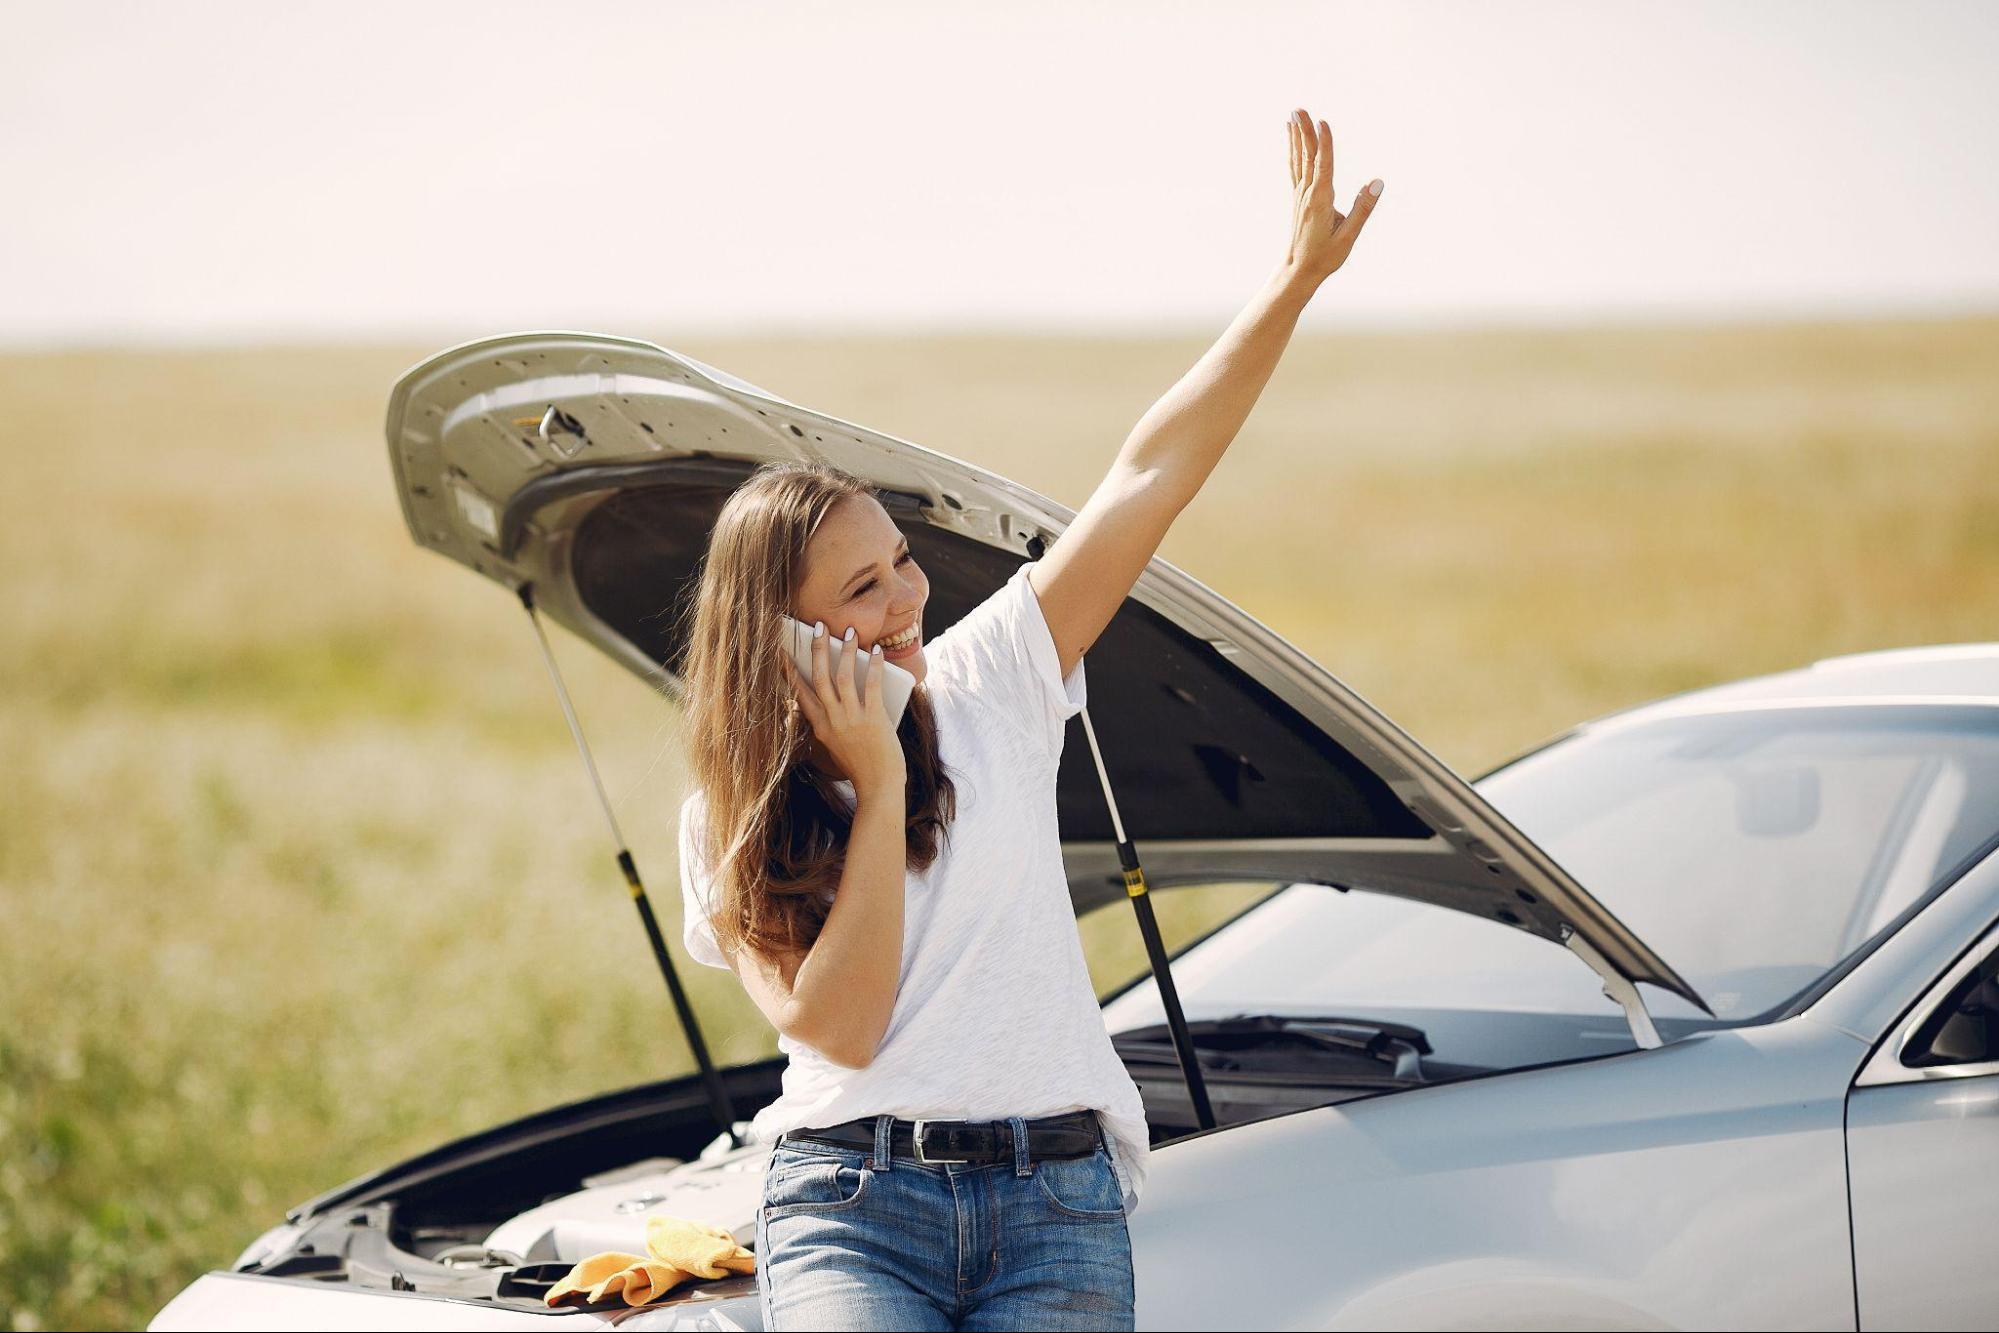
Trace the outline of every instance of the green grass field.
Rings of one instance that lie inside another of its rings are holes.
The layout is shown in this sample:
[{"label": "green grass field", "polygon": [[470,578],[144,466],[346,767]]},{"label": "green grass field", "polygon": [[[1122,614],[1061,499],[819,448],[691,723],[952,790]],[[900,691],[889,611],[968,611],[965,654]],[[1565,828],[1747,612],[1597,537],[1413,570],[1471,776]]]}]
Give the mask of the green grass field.
[{"label": "green grass field", "polygon": [[[0,488],[0,738],[8,789],[0,820],[0,1326],[139,1327],[186,1281],[232,1257],[291,1203],[401,1155],[546,1105],[684,1070],[689,1064],[519,605],[493,585],[410,544],[391,490],[381,423],[390,382],[431,347],[0,356],[7,476]],[[1573,721],[1668,692],[1865,648],[1999,638],[1999,318],[1927,323],[1331,336],[1300,338],[1220,469],[1168,538],[1162,554],[1298,643],[1462,772],[1473,775]],[[661,337],[670,344],[800,402],[969,459],[1078,507],[1140,413],[1201,353],[1204,341],[917,337],[724,341]],[[555,644],[635,856],[676,936],[677,717],[651,690],[558,632]],[[775,1047],[728,974],[689,967],[718,1055],[735,1062]],[[1130,974],[1138,945],[1127,913],[1086,923],[1101,980]],[[1181,936],[1221,904],[1167,895],[1161,912]]]}]

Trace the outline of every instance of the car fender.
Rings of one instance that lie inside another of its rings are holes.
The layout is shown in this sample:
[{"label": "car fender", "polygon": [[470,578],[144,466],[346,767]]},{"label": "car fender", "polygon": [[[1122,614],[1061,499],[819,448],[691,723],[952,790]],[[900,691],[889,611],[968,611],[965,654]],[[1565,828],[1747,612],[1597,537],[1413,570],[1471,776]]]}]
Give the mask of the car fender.
[{"label": "car fender", "polygon": [[[1843,1142],[1844,1093],[1866,1049],[1848,1034],[1799,1018],[1764,1027],[1711,1031],[1660,1047],[1379,1096],[1279,1116],[1162,1145],[1154,1154],[1146,1190],[1131,1218],[1140,1327],[1488,1326],[1520,1323],[1613,1326],[1853,1327],[1854,1312]],[[1220,1255],[1247,1258],[1225,1282],[1215,1280]]]}]

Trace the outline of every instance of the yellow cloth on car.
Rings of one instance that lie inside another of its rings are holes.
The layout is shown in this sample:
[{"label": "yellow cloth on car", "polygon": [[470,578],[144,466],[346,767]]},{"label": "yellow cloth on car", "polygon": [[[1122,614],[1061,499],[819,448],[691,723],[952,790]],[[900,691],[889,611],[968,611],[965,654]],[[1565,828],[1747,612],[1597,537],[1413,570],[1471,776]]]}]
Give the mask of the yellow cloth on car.
[{"label": "yellow cloth on car", "polygon": [[654,1303],[684,1281],[755,1272],[755,1256],[724,1229],[680,1218],[660,1216],[647,1221],[647,1256],[608,1251],[585,1258],[544,1296],[546,1306],[594,1304],[620,1297],[629,1307]]}]

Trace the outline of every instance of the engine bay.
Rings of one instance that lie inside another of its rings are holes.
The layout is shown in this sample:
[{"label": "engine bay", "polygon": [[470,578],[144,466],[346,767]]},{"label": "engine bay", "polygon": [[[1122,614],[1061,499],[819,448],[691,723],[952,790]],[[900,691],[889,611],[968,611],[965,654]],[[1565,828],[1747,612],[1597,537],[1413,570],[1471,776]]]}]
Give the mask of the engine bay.
[{"label": "engine bay", "polygon": [[[577,1262],[603,1251],[644,1254],[646,1221],[653,1215],[677,1216],[721,1227],[752,1249],[768,1147],[716,1133],[696,1080],[680,1079],[574,1104],[463,1140],[302,1205],[237,1260],[238,1274],[407,1294],[548,1313],[543,1297]],[[1417,1027],[1353,1019],[1249,1016],[1189,1024],[1223,1126],[1480,1072],[1427,1060],[1430,1044]],[[1120,1032],[1112,1039],[1144,1098],[1154,1146],[1198,1129],[1172,1044],[1163,1025]],[[737,1107],[762,1106],[778,1093],[782,1059],[727,1071]],[[743,1276],[687,1284],[664,1304],[756,1298],[755,1278]],[[737,1136],[746,1140],[749,1121],[736,1121]]]}]

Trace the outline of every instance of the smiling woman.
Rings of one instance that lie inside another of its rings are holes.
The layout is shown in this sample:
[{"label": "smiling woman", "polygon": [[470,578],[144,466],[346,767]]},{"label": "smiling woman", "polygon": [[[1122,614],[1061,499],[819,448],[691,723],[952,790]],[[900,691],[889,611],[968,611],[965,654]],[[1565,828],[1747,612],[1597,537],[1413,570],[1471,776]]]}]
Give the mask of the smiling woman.
[{"label": "smiling woman", "polygon": [[[938,761],[936,724],[929,693],[917,690],[895,731],[880,708],[837,708],[837,729],[814,697],[793,689],[796,674],[784,645],[787,619],[806,620],[850,638],[865,627],[864,646],[875,647],[891,609],[883,571],[895,579],[894,608],[899,622],[929,591],[899,533],[861,480],[829,466],[767,463],[731,495],[714,525],[689,611],[684,671],[691,770],[706,813],[700,847],[705,863],[715,867],[717,932],[726,948],[783,957],[809,949],[827,921],[854,822],[836,785],[845,774],[824,736],[866,783],[890,782],[907,811],[894,825],[895,865],[921,871],[938,855],[940,832],[954,809],[955,788]],[[814,1026],[822,1048],[838,1052],[880,1036]],[[863,1025],[886,1014],[828,1006],[810,1018]],[[904,662],[921,680],[920,647]],[[827,661],[823,636],[814,661],[823,676]],[[810,577],[798,577],[810,555]]]},{"label": "smiling woman", "polygon": [[[756,1115],[754,1136],[774,1145],[756,1231],[766,1328],[1131,1327],[1135,1295],[1125,1218],[1141,1190],[1150,1143],[1140,1094],[1106,1032],[1075,927],[1054,799],[1066,721],[1085,705],[1084,659],[1245,421],[1317,286],[1344,262],[1381,188],[1377,180],[1347,216],[1333,208],[1331,131],[1298,112],[1288,124],[1294,227],[1284,262],[1217,343],[1140,421],[1060,540],[926,646],[921,626],[931,585],[889,512],[859,479],[819,461],[765,464],[728,498],[713,528],[694,595],[684,669],[692,791],[681,812],[685,945],[698,962],[734,969],[789,1057],[782,1095]],[[884,661],[906,668],[918,685],[899,728],[875,702]],[[787,618],[815,626],[809,679],[783,647]]]}]

